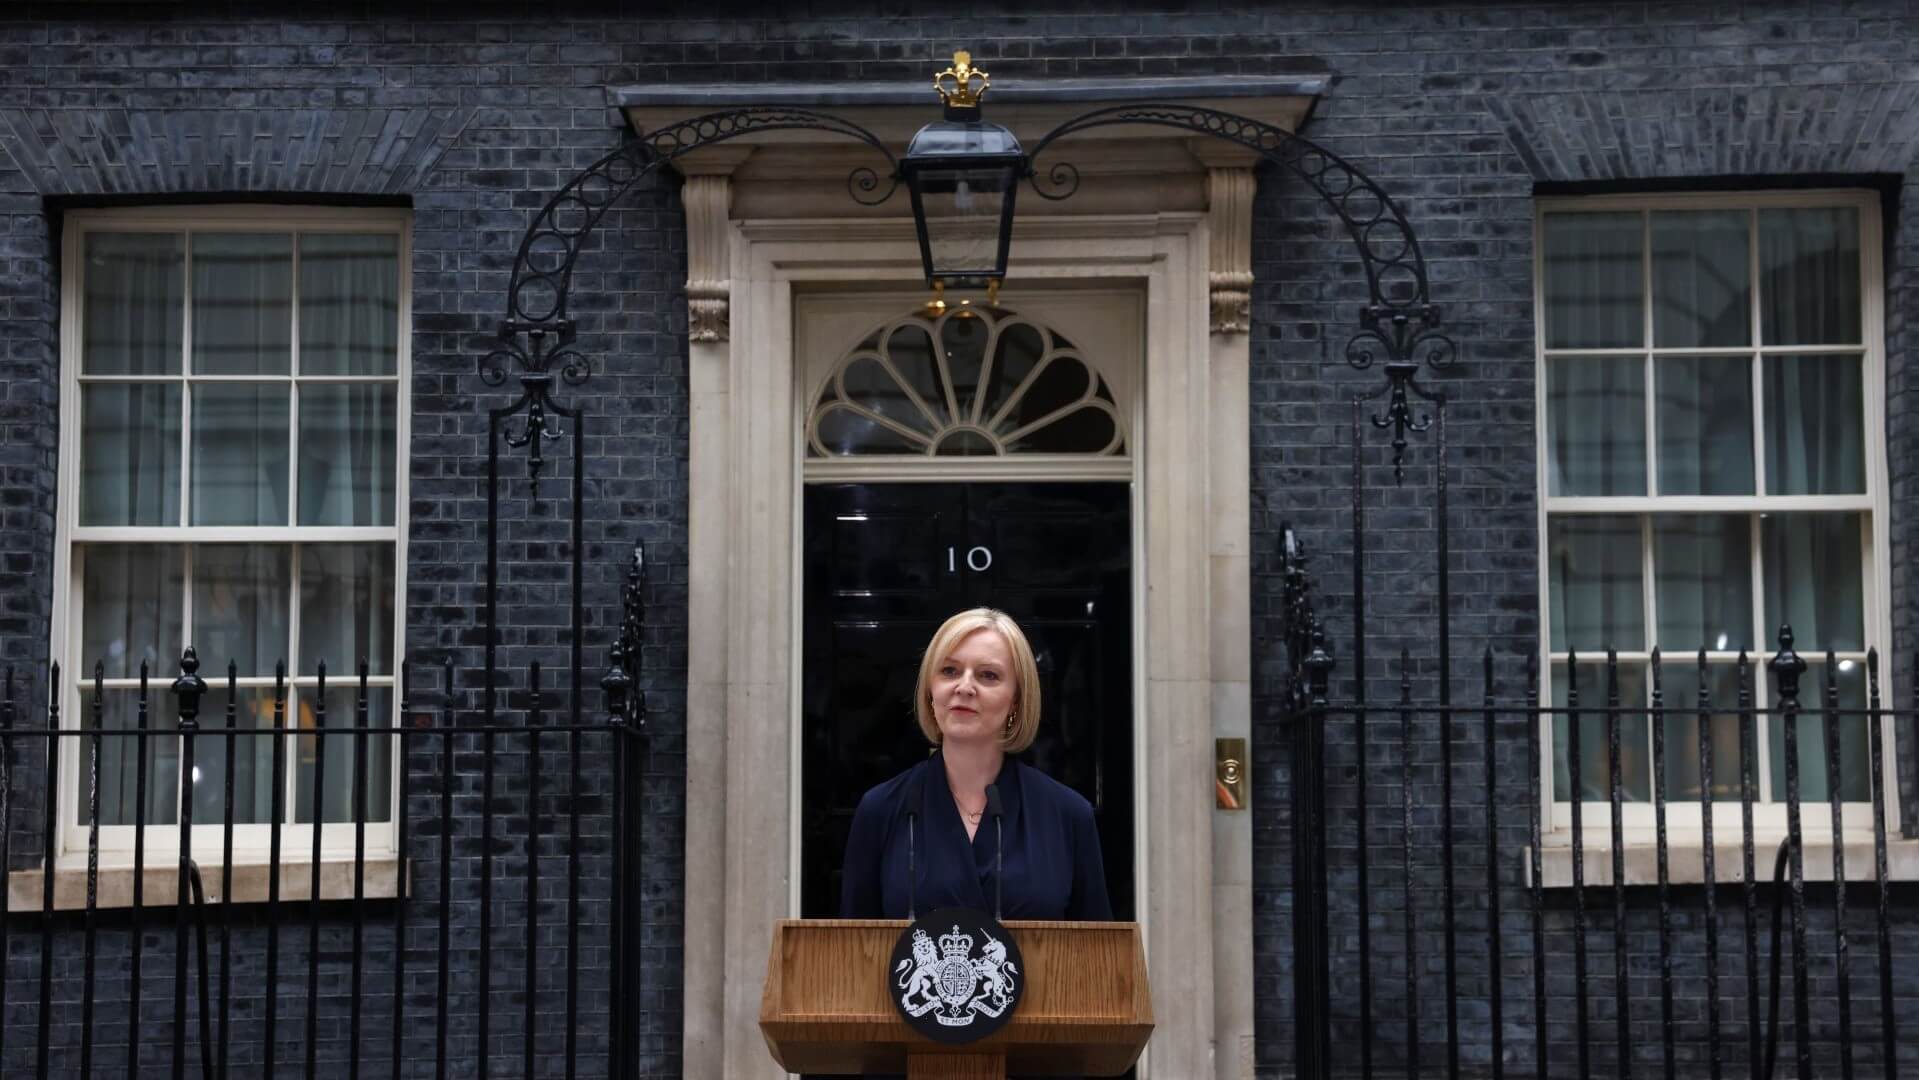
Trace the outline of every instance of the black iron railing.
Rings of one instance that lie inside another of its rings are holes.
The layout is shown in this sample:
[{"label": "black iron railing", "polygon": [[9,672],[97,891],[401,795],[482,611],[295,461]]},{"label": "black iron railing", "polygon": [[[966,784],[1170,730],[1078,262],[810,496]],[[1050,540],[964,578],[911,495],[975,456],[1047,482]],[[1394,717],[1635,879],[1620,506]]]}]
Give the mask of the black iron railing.
[{"label": "black iron railing", "polygon": [[[1643,698],[1627,697],[1616,653],[1604,653],[1602,686],[1580,685],[1580,659],[1565,661],[1563,702],[1542,704],[1539,663],[1530,643],[1514,650],[1522,670],[1502,684],[1491,649],[1482,657],[1480,687],[1471,701],[1418,698],[1413,657],[1351,673],[1353,683],[1396,681],[1396,698],[1377,705],[1331,699],[1331,657],[1300,540],[1287,528],[1282,535],[1283,624],[1291,675],[1284,701],[1294,755],[1293,825],[1297,1004],[1305,1056],[1334,1044],[1359,1048],[1345,1059],[1354,1075],[1540,1076],[1893,1077],[1919,1053],[1919,994],[1894,974],[1914,957],[1919,908],[1894,902],[1888,726],[1911,739],[1919,712],[1887,706],[1877,651],[1866,654],[1864,707],[1842,707],[1839,659],[1826,653],[1815,685],[1787,627],[1771,655],[1737,658],[1735,700],[1716,700],[1712,665],[1703,651],[1676,665],[1651,653]],[[1621,730],[1642,723],[1651,729],[1645,789],[1629,798]],[[1781,728],[1782,781],[1772,800],[1761,800],[1759,723]],[[1598,791],[1580,771],[1589,726],[1603,730],[1605,767]],[[1866,761],[1842,778],[1841,727],[1864,722]],[[1715,853],[1732,806],[1737,806],[1739,867],[1723,868]],[[1461,800],[1450,782],[1433,785],[1425,744],[1446,748],[1438,767],[1471,780]],[[1694,721],[1697,745],[1669,745],[1667,720]],[[1328,765],[1327,744],[1351,747],[1352,770]],[[1683,765],[1694,794],[1672,798],[1669,777]],[[1846,855],[1870,844],[1870,871],[1849,867]],[[1503,901],[1527,905],[1525,924],[1502,918]],[[1691,835],[1675,842],[1668,827],[1683,809]],[[1737,727],[1733,761],[1713,734]],[[1651,849],[1651,874],[1629,864],[1637,849]],[[1801,731],[1820,732],[1821,753],[1801,749]],[[1451,750],[1479,751],[1477,763],[1451,764]],[[1547,799],[1548,760],[1563,779]],[[1816,805],[1829,820],[1813,826],[1804,812]],[[1677,855],[1686,862],[1685,885],[1673,880]],[[1332,890],[1333,880],[1356,884],[1350,896]],[[1755,688],[1770,675],[1770,706]],[[1821,777],[1824,797],[1804,797]],[[1570,873],[1550,882],[1555,861]],[[1385,822],[1366,814],[1390,805]],[[1382,875],[1399,889],[1372,887]]]},{"label": "black iron railing", "polygon": [[[0,863],[17,870],[0,916],[0,1073],[9,1076],[128,1075],[277,1076],[631,1076],[630,1012],[638,1010],[637,787],[645,740],[620,706],[603,722],[570,723],[569,689],[545,687],[536,662],[514,712],[460,709],[450,663],[421,684],[403,666],[393,716],[384,715],[363,663],[354,677],[351,714],[329,716],[324,665],[316,685],[291,690],[283,671],[249,714],[232,667],[210,688],[190,648],[172,681],[140,675],[132,725],[113,727],[100,671],[76,687],[54,666],[45,711],[17,702],[10,672],[0,706]],[[236,810],[237,761],[265,765],[267,794]],[[159,759],[177,754],[179,798],[160,795]],[[147,892],[154,868],[175,879],[174,895],[153,903]],[[194,818],[215,797],[222,809],[217,822]],[[201,712],[210,693],[224,700],[211,714]]]}]

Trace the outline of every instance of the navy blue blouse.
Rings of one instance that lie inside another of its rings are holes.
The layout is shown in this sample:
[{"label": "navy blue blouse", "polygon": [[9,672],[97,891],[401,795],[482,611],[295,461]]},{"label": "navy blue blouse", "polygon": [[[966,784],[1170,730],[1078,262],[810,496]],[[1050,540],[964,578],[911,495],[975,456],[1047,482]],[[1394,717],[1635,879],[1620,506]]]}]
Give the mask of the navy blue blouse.
[{"label": "navy blue blouse", "polygon": [[[991,815],[983,818],[970,842],[946,780],[942,755],[937,753],[865,793],[854,815],[844,859],[841,917],[853,918],[906,918],[910,902],[922,913],[948,905],[993,912],[996,832]],[[996,779],[1004,811],[1004,876],[1002,898],[1004,919],[1112,920],[1093,808],[1082,795],[1009,756]],[[917,895],[910,893],[908,870],[908,809],[915,809]]]}]

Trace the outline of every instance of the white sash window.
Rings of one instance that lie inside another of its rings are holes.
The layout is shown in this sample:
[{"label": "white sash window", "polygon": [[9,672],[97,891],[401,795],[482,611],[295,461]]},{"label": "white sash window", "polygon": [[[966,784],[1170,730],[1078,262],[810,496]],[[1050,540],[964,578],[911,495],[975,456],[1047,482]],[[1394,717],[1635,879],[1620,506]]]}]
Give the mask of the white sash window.
[{"label": "white sash window", "polygon": [[[1739,800],[1741,763],[1736,664],[1742,649],[1755,660],[1751,690],[1760,709],[1779,703],[1765,666],[1788,622],[1811,667],[1802,683],[1801,704],[1819,708],[1830,664],[1842,709],[1866,707],[1866,650],[1888,641],[1879,197],[1864,192],[1784,193],[1542,200],[1537,230],[1542,601],[1549,702],[1564,707],[1575,673],[1582,706],[1607,703],[1606,649],[1618,649],[1618,693],[1627,707],[1649,703],[1651,649],[1663,651],[1665,705],[1695,708],[1702,648],[1712,700],[1726,711],[1709,720],[1715,760],[1713,799]],[[1564,715],[1554,721],[1550,799],[1604,803],[1611,792],[1606,720],[1587,714],[1575,749]],[[1666,797],[1696,803],[1701,796],[1697,715],[1666,716]],[[1631,714],[1621,722],[1621,780],[1626,800],[1642,805],[1653,797],[1651,717]],[[1854,716],[1840,721],[1840,796],[1847,805],[1869,802],[1867,720]],[[1756,719],[1755,782],[1760,803],[1785,801],[1783,725],[1763,714]],[[1820,720],[1799,724],[1802,797],[1810,809],[1827,801],[1826,743]],[[1629,806],[1628,821],[1650,822],[1650,806]],[[1572,791],[1572,754],[1578,754],[1580,792]]]},{"label": "white sash window", "polygon": [[[369,723],[391,723],[401,640],[407,387],[407,228],[401,211],[251,208],[78,212],[66,220],[56,636],[63,723],[70,728],[137,726],[141,665],[149,670],[149,728],[176,728],[176,700],[168,690],[185,646],[195,647],[209,691],[200,708],[201,731],[218,731],[227,723],[229,663],[238,679],[232,705],[236,727],[255,730],[273,725],[276,666],[286,664],[286,725],[296,730],[355,726],[359,664],[366,663]],[[231,762],[220,737],[196,739],[193,775],[184,778],[178,737],[149,738],[144,764],[130,738],[104,738],[98,766],[102,852],[130,851],[143,770],[149,851],[176,842],[183,784],[193,791],[196,855],[217,858],[218,844],[197,835],[221,827],[228,771],[232,770],[238,846],[265,848],[274,802],[271,737],[238,737]],[[316,740],[288,736],[282,824],[309,828],[317,815],[330,824],[352,820],[353,739],[327,739],[325,790],[315,790]],[[86,851],[89,742],[67,741],[63,852]],[[368,819],[390,823],[393,764],[387,739],[369,740]],[[322,660],[329,671],[323,702],[317,674]]]}]

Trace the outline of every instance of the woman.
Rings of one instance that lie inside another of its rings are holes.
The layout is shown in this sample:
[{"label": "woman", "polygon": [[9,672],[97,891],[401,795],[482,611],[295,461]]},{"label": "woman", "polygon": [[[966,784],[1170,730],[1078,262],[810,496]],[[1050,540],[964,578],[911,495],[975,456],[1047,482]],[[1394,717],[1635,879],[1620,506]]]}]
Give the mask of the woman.
[{"label": "woman", "polygon": [[[1032,745],[1041,717],[1040,689],[1032,650],[1018,626],[1003,612],[980,607],[954,615],[937,630],[922,659],[916,690],[916,719],[936,753],[865,793],[855,813],[845,853],[841,917],[901,917],[952,905],[993,913],[997,884],[1004,919],[1110,920],[1112,916],[1092,807],[1080,794],[1010,757]],[[997,787],[1004,837],[1002,853],[987,793],[988,786]],[[1003,856],[1004,880],[995,882],[996,856]],[[914,880],[908,878],[909,844],[913,847]]]}]

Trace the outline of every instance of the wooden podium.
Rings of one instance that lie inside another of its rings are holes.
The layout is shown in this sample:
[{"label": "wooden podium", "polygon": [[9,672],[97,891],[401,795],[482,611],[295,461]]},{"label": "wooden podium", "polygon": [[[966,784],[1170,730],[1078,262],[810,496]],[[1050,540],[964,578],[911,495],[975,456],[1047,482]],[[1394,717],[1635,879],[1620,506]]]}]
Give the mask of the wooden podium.
[{"label": "wooden podium", "polygon": [[842,1074],[904,1073],[912,1080],[1000,1080],[1009,1074],[1114,1076],[1131,1067],[1145,1047],[1154,1025],[1144,957],[1137,923],[1006,921],[1024,958],[1025,990],[1010,1023],[977,1042],[956,1046],[930,1041],[907,1027],[890,999],[889,962],[898,936],[909,924],[903,920],[783,920],[775,926],[759,1022],[773,1059],[790,1072]]}]

